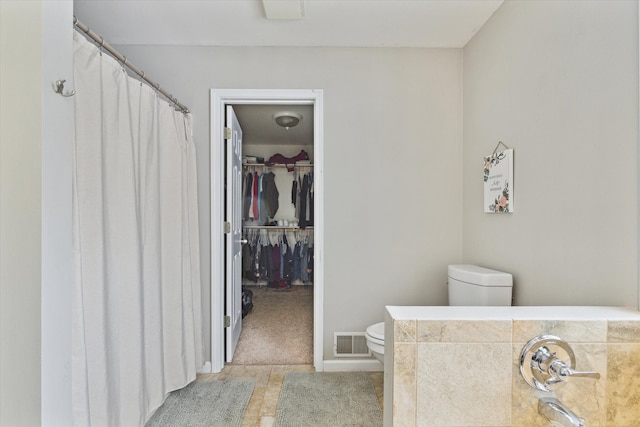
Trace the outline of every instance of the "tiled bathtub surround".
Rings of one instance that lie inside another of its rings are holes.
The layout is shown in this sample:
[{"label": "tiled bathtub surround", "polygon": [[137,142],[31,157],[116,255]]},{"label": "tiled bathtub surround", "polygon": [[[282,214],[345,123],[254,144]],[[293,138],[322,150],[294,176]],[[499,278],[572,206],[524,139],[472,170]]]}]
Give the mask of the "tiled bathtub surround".
[{"label": "tiled bathtub surround", "polygon": [[[640,313],[635,310],[605,307],[387,307],[385,336],[394,337],[385,341],[385,426],[450,427],[547,427],[550,423],[537,412],[538,398],[545,396],[555,397],[586,421],[589,427],[636,427],[640,425]],[[555,335],[567,341],[576,354],[576,370],[592,370],[601,373],[600,380],[575,378],[550,393],[539,391],[527,385],[520,373],[519,362],[521,350],[529,340],[541,334]]]}]

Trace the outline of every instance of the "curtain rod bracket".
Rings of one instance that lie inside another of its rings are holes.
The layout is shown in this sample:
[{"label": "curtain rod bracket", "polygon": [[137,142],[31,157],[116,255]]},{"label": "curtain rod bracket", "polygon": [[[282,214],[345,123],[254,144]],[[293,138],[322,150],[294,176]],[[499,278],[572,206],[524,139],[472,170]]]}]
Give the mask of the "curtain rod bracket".
[{"label": "curtain rod bracket", "polygon": [[71,90],[71,92],[64,92],[64,84],[67,80],[61,79],[53,83],[53,88],[54,92],[59,94],[63,96],[64,97],[70,97],[75,95],[76,91],[75,90]]}]

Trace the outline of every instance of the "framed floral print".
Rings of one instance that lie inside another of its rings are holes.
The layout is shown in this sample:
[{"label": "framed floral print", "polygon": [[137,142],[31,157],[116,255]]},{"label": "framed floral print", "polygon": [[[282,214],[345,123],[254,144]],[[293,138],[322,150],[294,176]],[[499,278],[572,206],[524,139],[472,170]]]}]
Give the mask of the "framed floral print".
[{"label": "framed floral print", "polygon": [[484,157],[484,212],[489,213],[514,213],[513,192],[513,149],[507,149],[503,151],[495,151],[491,155]]}]

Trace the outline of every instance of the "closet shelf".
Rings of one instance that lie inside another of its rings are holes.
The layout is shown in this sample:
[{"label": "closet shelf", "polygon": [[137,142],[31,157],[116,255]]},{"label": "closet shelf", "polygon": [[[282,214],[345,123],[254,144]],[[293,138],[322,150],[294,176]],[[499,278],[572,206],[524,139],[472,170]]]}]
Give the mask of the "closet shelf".
[{"label": "closet shelf", "polygon": [[257,229],[278,230],[307,230],[315,228],[312,226],[308,226],[304,228],[297,226],[263,226],[247,225],[243,225],[244,230],[245,229]]}]

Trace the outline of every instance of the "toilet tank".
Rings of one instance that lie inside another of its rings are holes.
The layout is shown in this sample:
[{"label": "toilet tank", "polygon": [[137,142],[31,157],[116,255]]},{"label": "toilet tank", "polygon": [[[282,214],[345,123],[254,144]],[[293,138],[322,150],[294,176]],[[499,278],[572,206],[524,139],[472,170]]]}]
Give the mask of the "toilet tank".
[{"label": "toilet tank", "polygon": [[449,306],[510,306],[512,302],[512,275],[508,273],[498,271],[474,265],[463,265],[448,265],[448,284]]}]

